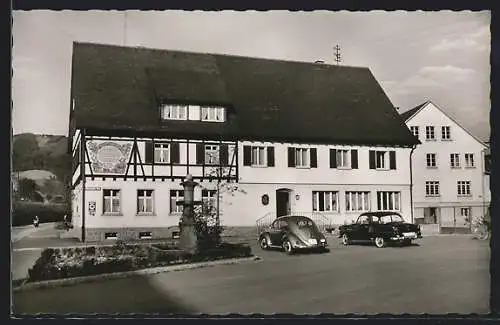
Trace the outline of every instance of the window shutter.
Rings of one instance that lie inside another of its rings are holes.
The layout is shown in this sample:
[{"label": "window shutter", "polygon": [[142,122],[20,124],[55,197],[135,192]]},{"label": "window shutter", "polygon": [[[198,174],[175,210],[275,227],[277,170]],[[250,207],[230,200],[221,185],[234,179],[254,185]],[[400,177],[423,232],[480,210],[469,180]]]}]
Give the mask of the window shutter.
[{"label": "window shutter", "polygon": [[145,146],[145,162],[148,163],[152,163],[153,161],[154,151],[153,142],[151,141],[146,141]]},{"label": "window shutter", "polygon": [[390,169],[396,169],[396,152],[394,151],[389,151],[389,161]]},{"label": "window shutter", "polygon": [[376,169],[375,160],[375,151],[371,150],[369,152],[369,168],[372,169]]},{"label": "window shutter", "polygon": [[317,149],[315,148],[310,148],[310,167],[313,168],[317,168]]},{"label": "window shutter", "polygon": [[270,167],[274,167],[275,165],[274,147],[270,147],[272,146],[268,147],[267,148],[267,166]]},{"label": "window shutter", "polygon": [[337,168],[337,162],[336,153],[336,149],[330,149],[330,168]]},{"label": "window shutter", "polygon": [[220,164],[223,165],[227,166],[229,162],[228,161],[228,145],[226,144],[221,144],[219,147],[219,152]]},{"label": "window shutter", "polygon": [[295,148],[291,147],[289,147],[288,150],[288,167],[295,167]]},{"label": "window shutter", "polygon": [[204,144],[202,143],[197,143],[196,148],[196,163],[199,164],[204,164],[205,160],[205,155]]},{"label": "window shutter", "polygon": [[358,169],[358,150],[353,149],[352,151],[351,149],[351,168],[354,169]]},{"label": "window shutter", "polygon": [[180,154],[179,143],[177,142],[171,142],[170,146],[171,150],[170,155],[170,162],[174,164],[178,164],[180,161]]},{"label": "window shutter", "polygon": [[251,166],[251,146],[243,146],[243,165],[246,166]]}]

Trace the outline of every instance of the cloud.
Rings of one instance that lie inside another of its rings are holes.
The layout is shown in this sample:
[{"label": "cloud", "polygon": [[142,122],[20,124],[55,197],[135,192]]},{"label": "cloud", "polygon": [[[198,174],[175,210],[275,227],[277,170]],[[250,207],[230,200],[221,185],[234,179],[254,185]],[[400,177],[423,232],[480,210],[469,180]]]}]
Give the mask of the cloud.
[{"label": "cloud", "polygon": [[433,46],[428,50],[431,52],[442,52],[460,50],[466,50],[485,51],[489,49],[490,37],[490,26],[483,26],[477,30],[455,38],[444,38],[438,43]]},{"label": "cloud", "polygon": [[457,83],[462,83],[469,80],[477,71],[471,69],[458,67],[450,65],[446,65],[444,66],[426,66],[422,67],[414,74],[399,82],[387,81],[383,83],[386,89],[390,92],[396,95],[407,95],[413,93],[424,93],[433,90],[444,88],[448,88],[453,85],[457,87]]}]

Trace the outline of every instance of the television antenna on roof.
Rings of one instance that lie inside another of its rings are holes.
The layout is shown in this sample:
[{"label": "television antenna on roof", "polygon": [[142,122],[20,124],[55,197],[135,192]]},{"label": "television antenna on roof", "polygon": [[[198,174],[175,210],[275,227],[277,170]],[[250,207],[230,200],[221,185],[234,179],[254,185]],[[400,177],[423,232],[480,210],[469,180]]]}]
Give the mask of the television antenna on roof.
[{"label": "television antenna on roof", "polygon": [[334,59],[337,65],[342,61],[342,59],[340,51],[340,46],[337,44],[334,48],[335,51],[334,55]]}]

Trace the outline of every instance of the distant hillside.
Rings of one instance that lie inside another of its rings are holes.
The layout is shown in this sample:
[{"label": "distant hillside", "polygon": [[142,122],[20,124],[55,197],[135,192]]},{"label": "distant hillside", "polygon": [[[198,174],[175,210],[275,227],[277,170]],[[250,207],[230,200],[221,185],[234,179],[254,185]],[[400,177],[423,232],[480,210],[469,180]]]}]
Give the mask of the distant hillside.
[{"label": "distant hillside", "polygon": [[12,160],[13,158],[13,172],[35,170],[49,171],[55,175],[59,181],[64,182],[69,175],[71,168],[71,159],[69,154],[67,154],[67,144],[68,138],[65,136],[43,135],[38,135],[30,133],[22,133],[14,136],[13,141]]},{"label": "distant hillside", "polygon": [[67,187],[69,183],[71,168],[71,158],[67,151],[67,142],[68,140],[66,136],[43,135],[39,135],[28,133],[15,135],[13,138],[12,157],[13,169],[12,177],[14,189],[19,189],[19,180],[26,179],[33,180],[36,184],[36,191],[47,201],[52,201],[56,199],[60,202],[62,197],[68,198]]}]

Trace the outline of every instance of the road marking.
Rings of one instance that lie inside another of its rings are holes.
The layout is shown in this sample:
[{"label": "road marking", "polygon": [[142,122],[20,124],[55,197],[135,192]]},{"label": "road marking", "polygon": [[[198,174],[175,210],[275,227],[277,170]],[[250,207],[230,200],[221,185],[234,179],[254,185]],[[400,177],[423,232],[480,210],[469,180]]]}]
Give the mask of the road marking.
[{"label": "road marking", "polygon": [[13,252],[31,251],[43,250],[45,248],[16,248],[18,249],[13,249]]}]

